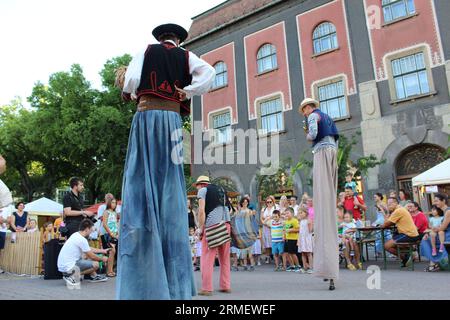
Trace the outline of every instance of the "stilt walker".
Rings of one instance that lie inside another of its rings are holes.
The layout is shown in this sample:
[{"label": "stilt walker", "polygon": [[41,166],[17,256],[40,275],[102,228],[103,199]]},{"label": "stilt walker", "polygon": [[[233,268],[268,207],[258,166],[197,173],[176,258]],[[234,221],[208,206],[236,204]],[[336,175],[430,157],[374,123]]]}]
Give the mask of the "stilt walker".
[{"label": "stilt walker", "polygon": [[314,230],[314,244],[313,261],[314,275],[322,278],[326,281],[330,280],[329,287],[330,290],[334,290],[335,286],[334,281],[338,279],[339,273],[339,263],[338,240],[336,216],[337,182],[338,178],[337,161],[337,142],[339,138],[338,131],[331,117],[319,109],[319,102],[310,98],[306,98],[300,105],[299,112],[307,118],[307,124],[304,128],[307,134],[307,140],[312,141],[313,155],[313,202],[315,211]]},{"label": "stilt walker", "polygon": [[137,101],[137,110],[132,123],[124,172],[122,195],[123,204],[120,225],[117,289],[116,295],[117,299],[190,299],[196,293],[189,240],[186,193],[184,177],[181,145],[182,141],[182,121],[180,114],[190,114],[189,99],[194,95],[199,95],[208,91],[215,77],[215,69],[194,54],[178,47],[187,37],[187,31],[180,26],[173,24],[165,24],[154,29],[153,34],[160,43],[148,45],[147,49],[134,57],[127,69],[123,83],[123,97],[128,100],[132,99]]}]

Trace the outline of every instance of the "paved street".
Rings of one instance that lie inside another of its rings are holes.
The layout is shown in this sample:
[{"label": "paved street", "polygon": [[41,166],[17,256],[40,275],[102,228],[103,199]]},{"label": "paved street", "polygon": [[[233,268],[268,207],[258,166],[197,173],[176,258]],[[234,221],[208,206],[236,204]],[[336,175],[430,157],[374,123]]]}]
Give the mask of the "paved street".
[{"label": "paved street", "polygon": [[[272,272],[272,266],[263,265],[257,268],[255,272],[241,271],[232,273],[232,294],[225,294],[217,292],[211,297],[197,297],[193,299],[215,299],[238,300],[242,299],[261,300],[294,299],[369,299],[450,299],[450,272],[427,273],[423,271],[425,263],[417,264],[414,272],[407,270],[399,270],[397,262],[390,262],[388,271],[381,271],[381,289],[369,290],[366,283],[370,275],[363,271],[350,271],[341,269],[341,278],[337,284],[337,290],[332,292],[327,290],[327,285],[320,280],[310,275],[284,272]],[[62,280],[45,280],[36,278],[14,276],[9,274],[1,274],[0,279],[0,300],[17,299],[32,299],[57,300],[61,299],[90,300],[103,300],[114,299],[115,281],[111,280],[105,283],[94,283],[82,282],[80,290],[68,290]],[[214,274],[215,289],[218,289],[218,267]],[[196,280],[198,287],[200,283],[200,273],[196,272]]]}]

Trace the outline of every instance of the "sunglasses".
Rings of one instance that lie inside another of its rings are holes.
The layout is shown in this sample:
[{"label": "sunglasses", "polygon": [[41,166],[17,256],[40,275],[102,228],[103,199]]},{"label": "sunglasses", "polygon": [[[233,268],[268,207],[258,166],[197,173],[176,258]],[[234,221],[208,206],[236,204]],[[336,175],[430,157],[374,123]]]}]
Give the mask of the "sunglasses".
[{"label": "sunglasses", "polygon": [[267,201],[267,203],[274,203],[271,201]]}]

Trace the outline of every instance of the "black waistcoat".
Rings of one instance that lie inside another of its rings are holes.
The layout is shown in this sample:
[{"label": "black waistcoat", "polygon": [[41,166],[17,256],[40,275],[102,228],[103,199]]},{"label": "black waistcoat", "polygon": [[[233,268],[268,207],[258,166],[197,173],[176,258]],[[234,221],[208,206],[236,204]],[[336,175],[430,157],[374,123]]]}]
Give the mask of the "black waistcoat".
[{"label": "black waistcoat", "polygon": [[181,115],[189,114],[190,110],[190,101],[180,102],[175,87],[182,88],[191,84],[192,78],[189,71],[189,51],[177,47],[170,43],[166,42],[162,44],[155,44],[149,45],[146,51],[142,70],[140,84],[137,91],[138,100],[143,95],[152,95],[164,99],[181,103]]}]

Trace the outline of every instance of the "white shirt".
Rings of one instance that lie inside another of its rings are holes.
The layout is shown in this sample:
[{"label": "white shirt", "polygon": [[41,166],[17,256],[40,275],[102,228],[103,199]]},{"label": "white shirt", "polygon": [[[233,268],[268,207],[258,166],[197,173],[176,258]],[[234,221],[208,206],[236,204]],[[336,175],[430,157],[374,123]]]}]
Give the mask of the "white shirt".
[{"label": "white shirt", "polygon": [[0,224],[0,232],[7,232],[8,230],[6,222],[7,222],[8,217],[10,217],[14,211],[15,209],[16,208],[12,205],[9,205],[9,206],[2,208],[0,208],[0,215],[3,219],[4,224]]},{"label": "white shirt", "polygon": [[72,270],[75,265],[77,261],[81,259],[84,252],[85,253],[91,251],[88,241],[85,237],[82,236],[80,232],[76,232],[68,239],[62,248],[59,254],[57,263],[59,272],[68,272]]},{"label": "white shirt", "polygon": [[[189,51],[189,71],[192,76],[191,84],[181,89],[187,92],[187,99],[191,99],[195,95],[200,95],[205,93],[210,89],[215,77],[215,69],[210,65],[193,53]],[[133,58],[128,67],[125,77],[123,92],[130,93],[133,98],[136,98],[136,92],[139,86],[145,56],[146,48],[141,51]],[[165,41],[176,45],[174,41],[169,40]]]}]

